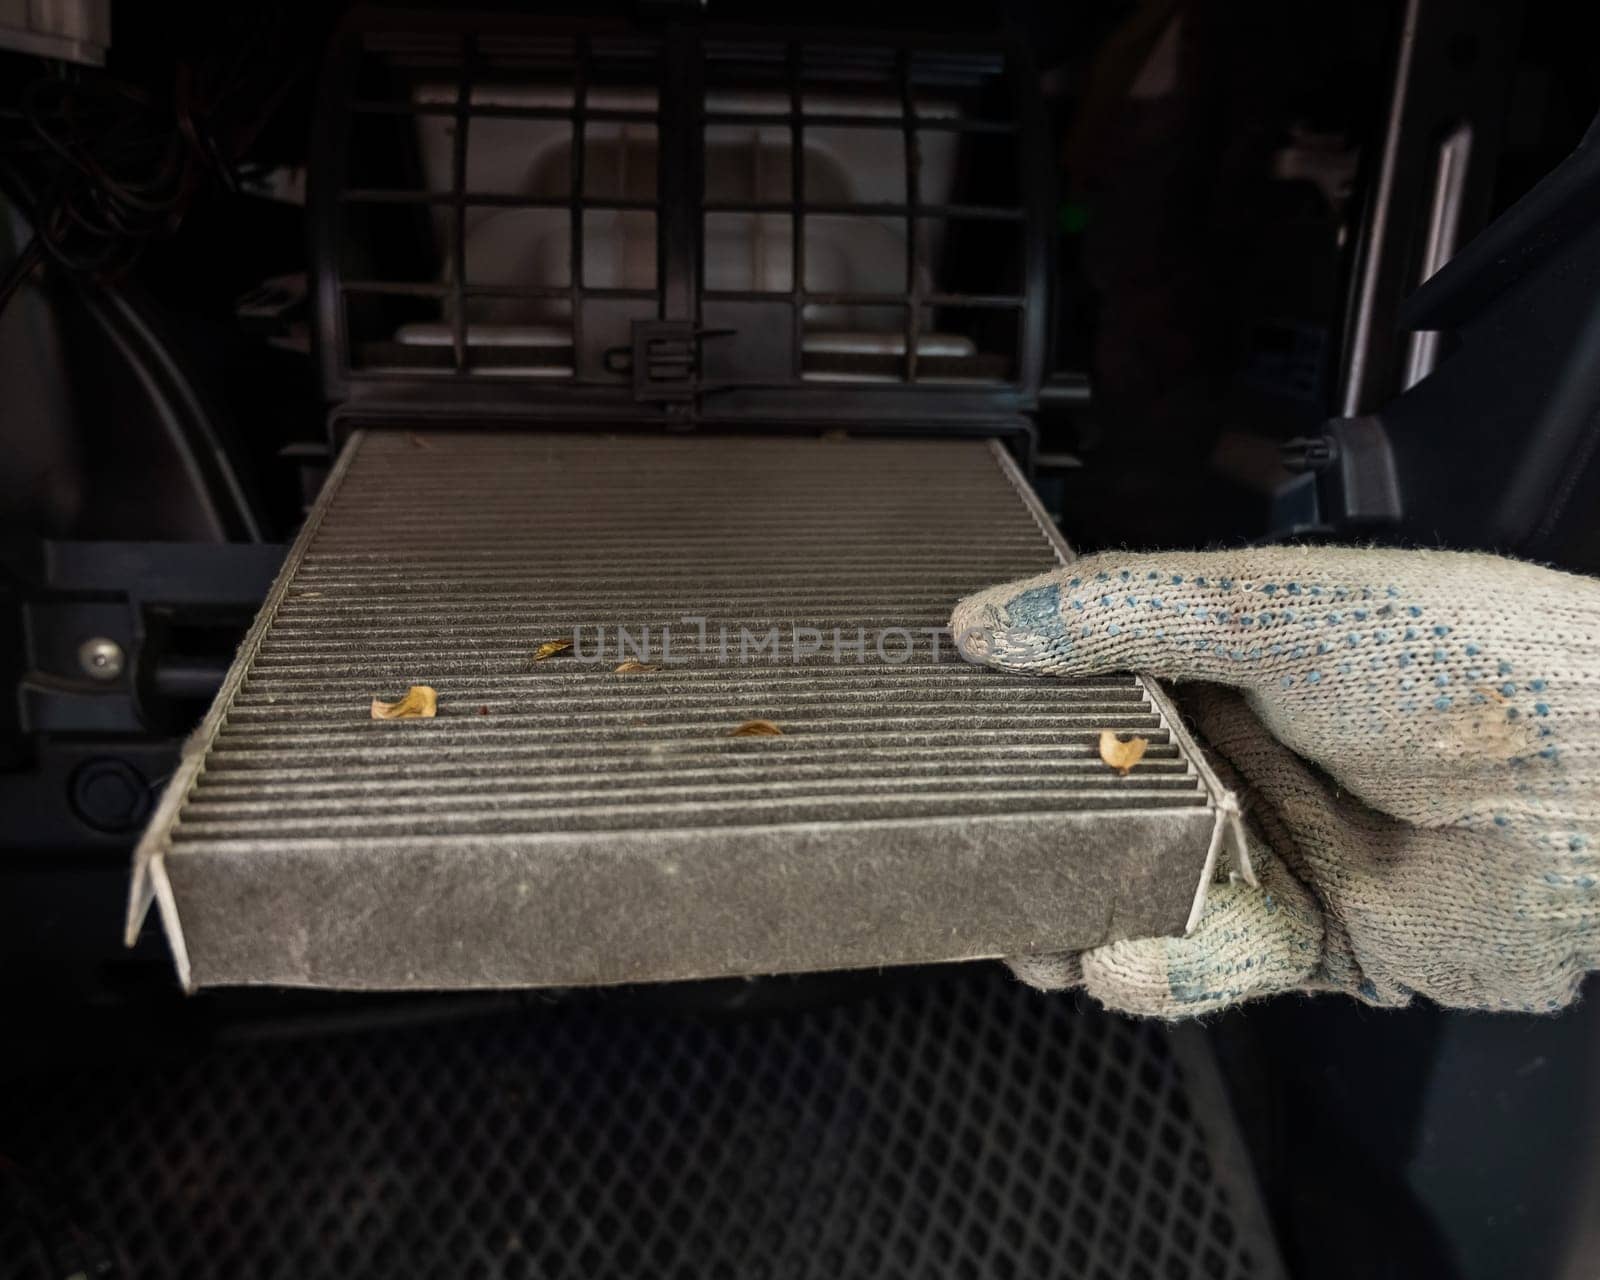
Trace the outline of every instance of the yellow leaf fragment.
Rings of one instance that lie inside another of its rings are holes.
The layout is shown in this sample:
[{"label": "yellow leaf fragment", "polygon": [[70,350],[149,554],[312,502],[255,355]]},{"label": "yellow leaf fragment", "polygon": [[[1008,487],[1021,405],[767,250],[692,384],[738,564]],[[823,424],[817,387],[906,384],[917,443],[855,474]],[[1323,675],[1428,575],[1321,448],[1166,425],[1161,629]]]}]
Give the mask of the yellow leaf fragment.
[{"label": "yellow leaf fragment", "polygon": [[547,641],[537,646],[533,653],[532,660],[536,662],[544,661],[571,648],[573,643],[569,641]]},{"label": "yellow leaf fragment", "polygon": [[422,718],[434,718],[437,710],[437,694],[435,689],[429,686],[410,686],[405,696],[397,701],[389,702],[374,698],[371,704],[371,717],[375,720]]},{"label": "yellow leaf fragment", "polygon": [[770,720],[760,719],[756,719],[743,722],[730,731],[730,736],[741,737],[766,736],[782,736],[783,732],[779,726]]},{"label": "yellow leaf fragment", "polygon": [[660,666],[656,664],[649,664],[633,659],[629,659],[614,667],[614,674],[645,674],[654,673],[660,670]]},{"label": "yellow leaf fragment", "polygon": [[1113,730],[1102,730],[1099,740],[1099,754],[1104,763],[1124,776],[1144,757],[1149,744],[1147,739],[1135,736],[1124,743]]}]

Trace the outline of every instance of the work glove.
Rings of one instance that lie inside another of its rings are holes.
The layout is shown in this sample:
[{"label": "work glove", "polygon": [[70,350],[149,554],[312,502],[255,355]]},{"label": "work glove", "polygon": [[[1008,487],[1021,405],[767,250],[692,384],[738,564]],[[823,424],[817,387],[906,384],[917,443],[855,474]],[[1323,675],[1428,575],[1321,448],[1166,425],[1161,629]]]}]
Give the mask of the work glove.
[{"label": "work glove", "polygon": [[1244,805],[1247,862],[1211,890],[1187,937],[1119,941],[1078,954],[1012,959],[1018,976],[1041,988],[1081,987],[1106,1005],[1135,1014],[1182,1018],[1284,990],[1346,992],[1374,1005],[1405,1005],[1417,992],[1450,1007],[1549,1011],[1570,1002],[1600,953],[1600,582],[1484,554],[1316,547],[1197,553],[1095,554],[1053,573],[980,592],[956,606],[951,628],[966,658],[1013,672],[1059,677],[1132,670],[1177,683],[1178,700]]}]

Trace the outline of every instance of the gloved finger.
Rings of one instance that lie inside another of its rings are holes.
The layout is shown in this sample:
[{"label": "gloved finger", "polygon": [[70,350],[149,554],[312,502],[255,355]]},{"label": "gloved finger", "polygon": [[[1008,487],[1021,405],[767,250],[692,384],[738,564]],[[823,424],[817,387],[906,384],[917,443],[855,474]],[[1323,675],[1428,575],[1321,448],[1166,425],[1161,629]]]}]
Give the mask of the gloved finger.
[{"label": "gloved finger", "polygon": [[1561,829],[1528,839],[1517,820],[1449,828],[1426,827],[1384,815],[1338,787],[1275,739],[1238,692],[1196,685],[1182,697],[1182,707],[1249,796],[1252,825],[1299,879],[1313,887],[1325,909],[1324,972],[1328,984],[1378,1004],[1404,1004],[1417,991],[1447,1006],[1506,1009],[1549,1009],[1571,1002],[1583,974],[1594,965],[1600,933],[1600,899],[1588,846]]},{"label": "gloved finger", "polygon": [[[1126,940],[1082,952],[1012,958],[1007,962],[1020,980],[1045,991],[1079,987],[1106,1006],[1134,1015],[1176,1018],[1199,1015],[1241,1001],[1293,989],[1326,988],[1359,992],[1363,980],[1349,953],[1348,939],[1338,922],[1326,920],[1318,898],[1272,850],[1272,846],[1294,850],[1293,840],[1269,805],[1251,807],[1252,824],[1244,833],[1258,881],[1254,886],[1235,880],[1211,885],[1199,921],[1186,937]],[[1197,684],[1185,692],[1184,709],[1225,747],[1289,754],[1283,746],[1257,736],[1265,733],[1237,691]],[[1220,749],[1212,759],[1221,777],[1232,786],[1246,782]]]},{"label": "gloved finger", "polygon": [[[1337,825],[1339,803],[1321,779],[1269,734],[1238,691],[1199,683],[1185,688],[1178,704],[1207,741],[1214,766],[1225,782],[1250,797],[1246,838],[1260,888],[1236,882],[1212,885],[1196,928],[1185,938],[1154,938],[1119,942],[1079,954],[1018,958],[1008,962],[1021,980],[1046,989],[1079,987],[1113,1009],[1148,1016],[1185,1017],[1286,989],[1338,989],[1378,1003],[1405,1004],[1410,992],[1381,978],[1373,983],[1357,964],[1343,920],[1325,912],[1318,896],[1307,888],[1328,872],[1337,888],[1347,882],[1348,872],[1330,864],[1338,855],[1320,844],[1306,857],[1277,806],[1287,798],[1296,817],[1321,832]],[[1377,815],[1363,814],[1370,824],[1384,821]]]},{"label": "gloved finger", "polygon": [[1206,744],[1213,766],[1230,787],[1248,797],[1248,837],[1253,855],[1264,845],[1300,882],[1315,886],[1327,908],[1324,920],[1323,969],[1327,984],[1377,1003],[1404,1004],[1410,993],[1379,973],[1375,980],[1361,970],[1340,898],[1367,861],[1367,851],[1391,845],[1399,828],[1395,821],[1334,793],[1327,780],[1281,743],[1254,712],[1244,694],[1213,684],[1186,685],[1178,699],[1178,706]]},{"label": "gloved finger", "polygon": [[980,592],[958,604],[951,622],[957,645],[968,658],[1017,672],[1077,675],[1131,669],[1174,681],[1202,680],[1242,688],[1273,735],[1384,813],[1426,826],[1492,821],[1570,800],[1539,794],[1547,777],[1600,768],[1600,744],[1587,728],[1600,693],[1600,583],[1497,557],[1456,553],[1325,548],[1266,548],[1231,552],[1100,554],[1040,577]]},{"label": "gloved finger", "polygon": [[1488,557],[1321,547],[1272,547],[1210,552],[1096,553],[1044,575],[980,591],[957,604],[950,624],[958,646],[967,657],[1013,671],[1075,675],[1134,669],[1173,681],[1197,679],[1247,688],[1292,688],[1326,680],[1352,649],[1375,651],[1389,645],[1423,646],[1455,630],[1441,615],[1455,612],[1455,597],[1430,591],[1441,574],[1470,572],[1481,579],[1484,563],[1573,582],[1575,578]]},{"label": "gloved finger", "polygon": [[1288,990],[1327,985],[1323,977],[1323,915],[1312,894],[1264,848],[1258,846],[1251,853],[1262,879],[1259,888],[1236,881],[1213,886],[1199,922],[1187,937],[1124,940],[1074,955],[1011,958],[1007,963],[1023,982],[1045,989],[1079,988],[1109,1008],[1139,1016],[1182,1018],[1208,1013],[1239,1002]]},{"label": "gloved finger", "polygon": [[[1100,553],[1040,576],[987,589],[959,602],[949,624],[958,649],[970,660],[1021,673],[1075,675],[1134,670],[1171,680],[1200,679],[1244,686],[1255,682],[1257,660],[1274,654],[1255,652],[1256,597],[1240,598],[1241,580],[1233,575],[1238,553]],[[1277,595],[1276,583],[1270,596],[1259,598],[1264,607]],[[1242,584],[1253,592],[1254,581]]]},{"label": "gloved finger", "polygon": [[1080,987],[1084,981],[1080,952],[1061,952],[1043,955],[1011,957],[1004,961],[1017,978],[1027,985],[1041,991],[1059,991]]}]

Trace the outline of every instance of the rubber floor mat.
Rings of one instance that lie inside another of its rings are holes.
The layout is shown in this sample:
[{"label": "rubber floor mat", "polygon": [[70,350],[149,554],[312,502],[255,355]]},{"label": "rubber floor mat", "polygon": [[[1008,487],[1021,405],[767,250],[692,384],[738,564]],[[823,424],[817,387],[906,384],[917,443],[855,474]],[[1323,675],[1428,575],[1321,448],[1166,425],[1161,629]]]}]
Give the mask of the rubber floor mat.
[{"label": "rubber floor mat", "polygon": [[13,1082],[0,1101],[0,1272],[8,1276],[439,1277],[1039,1277],[1228,1280],[1280,1273],[1260,1207],[1199,1031],[1134,1023],[1023,988],[996,966],[970,965],[877,979],[778,981],[717,987],[716,1006],[661,1007],[685,988],[595,993],[426,1025],[222,1044],[174,1064],[109,1064]]}]

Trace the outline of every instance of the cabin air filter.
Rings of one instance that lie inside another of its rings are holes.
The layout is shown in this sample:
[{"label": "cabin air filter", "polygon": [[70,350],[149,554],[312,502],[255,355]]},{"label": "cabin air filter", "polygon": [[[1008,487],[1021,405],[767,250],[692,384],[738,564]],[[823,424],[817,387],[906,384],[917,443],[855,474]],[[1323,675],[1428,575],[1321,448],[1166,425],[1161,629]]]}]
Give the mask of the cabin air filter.
[{"label": "cabin air filter", "polygon": [[[1067,555],[1002,447],[986,441],[393,430],[360,430],[351,438],[138,849],[129,935],[155,899],[186,987],[260,983],[342,988],[456,988],[594,984],[891,965],[1044,952],[1183,930],[1213,870],[1222,822],[1221,793],[1159,691],[1132,674],[1070,681],[1017,677],[965,664],[939,629],[964,593],[1052,567]],[[421,684],[437,691],[433,717],[376,720],[371,706]],[[1150,748],[1124,777],[1099,757],[1105,729],[1146,738]]]}]

